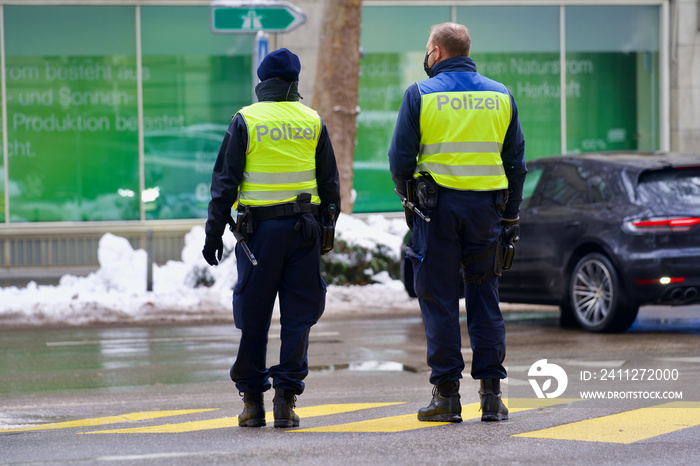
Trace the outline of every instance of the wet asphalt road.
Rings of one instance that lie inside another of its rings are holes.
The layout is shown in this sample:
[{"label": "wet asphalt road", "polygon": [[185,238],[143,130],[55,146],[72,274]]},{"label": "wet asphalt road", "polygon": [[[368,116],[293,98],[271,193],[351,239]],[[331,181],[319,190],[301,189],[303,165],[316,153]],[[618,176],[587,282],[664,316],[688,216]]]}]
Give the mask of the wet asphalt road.
[{"label": "wet asphalt road", "polygon": [[[0,464],[325,464],[491,464],[495,463],[558,464],[697,464],[700,417],[700,306],[681,308],[644,308],[632,329],[622,335],[597,335],[559,327],[553,309],[507,313],[509,379],[505,387],[512,413],[508,422],[488,424],[479,422],[477,384],[469,376],[470,349],[463,350],[467,364],[461,390],[464,422],[457,424],[421,423],[414,419],[416,411],[431,399],[423,329],[419,315],[360,318],[325,318],[312,330],[306,391],[296,403],[302,421],[299,429],[240,428],[235,420],[243,405],[227,375],[237,349],[238,333],[231,323],[204,326],[99,328],[27,330],[0,330]],[[538,401],[527,375],[534,362],[544,359],[562,366],[568,375],[568,390],[559,397]],[[580,388],[627,393],[627,399],[604,400],[580,399]],[[683,393],[680,399],[629,399],[631,393],[662,393]],[[632,380],[633,371],[652,369],[662,380]],[[272,325],[268,360],[276,361],[278,326]],[[268,392],[265,405],[270,411],[272,394]],[[464,343],[469,341],[463,324]]]}]

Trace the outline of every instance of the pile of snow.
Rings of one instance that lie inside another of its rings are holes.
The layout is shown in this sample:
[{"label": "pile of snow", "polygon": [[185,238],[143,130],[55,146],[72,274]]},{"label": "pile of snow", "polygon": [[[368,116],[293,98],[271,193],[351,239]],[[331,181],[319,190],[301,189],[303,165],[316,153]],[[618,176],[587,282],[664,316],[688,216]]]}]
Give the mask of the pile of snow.
[{"label": "pile of snow", "polygon": [[[162,266],[153,265],[153,292],[146,292],[147,256],[145,250],[134,250],[126,239],[107,233],[100,239],[98,252],[99,270],[85,277],[63,276],[58,286],[40,286],[31,281],[26,288],[9,287],[0,289],[0,325],[79,325],[114,323],[199,322],[231,319],[231,291],[237,280],[235,255],[231,254],[216,267],[209,267],[202,257],[201,250],[205,237],[203,227],[195,227],[186,236],[181,261],[170,261]],[[408,297],[400,281],[391,279],[385,271],[373,277],[379,283],[365,286],[328,286],[325,314],[417,312],[418,303]],[[407,230],[403,219],[388,219],[381,215],[371,215],[365,221],[342,213],[338,220],[336,238],[341,238],[351,244],[358,244],[370,248],[383,243],[399,256],[401,242]],[[206,267],[215,281],[212,287],[191,288],[191,273]],[[236,240],[228,232],[224,237],[224,247],[233,249]]]}]

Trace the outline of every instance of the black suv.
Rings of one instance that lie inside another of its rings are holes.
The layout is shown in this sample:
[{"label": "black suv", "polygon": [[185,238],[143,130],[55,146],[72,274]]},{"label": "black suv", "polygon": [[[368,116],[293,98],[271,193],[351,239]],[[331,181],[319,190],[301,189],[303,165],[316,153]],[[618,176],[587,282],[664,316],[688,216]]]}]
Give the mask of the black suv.
[{"label": "black suv", "polygon": [[[506,302],[560,305],[562,326],[577,325],[591,332],[621,332],[629,328],[636,318],[640,304],[659,304],[684,305],[700,301],[700,155],[621,153],[595,153],[544,158],[529,162],[521,212],[521,240],[516,246],[515,260],[511,269],[503,273],[500,282],[500,300]],[[403,266],[407,291],[412,292],[412,273],[409,260]]]}]

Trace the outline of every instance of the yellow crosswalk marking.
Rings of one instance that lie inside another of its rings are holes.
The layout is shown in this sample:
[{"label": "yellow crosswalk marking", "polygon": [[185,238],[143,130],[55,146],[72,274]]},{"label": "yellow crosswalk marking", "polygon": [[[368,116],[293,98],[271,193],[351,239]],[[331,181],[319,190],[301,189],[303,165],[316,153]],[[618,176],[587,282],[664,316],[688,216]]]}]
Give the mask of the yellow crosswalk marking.
[{"label": "yellow crosswalk marking", "polygon": [[[84,433],[91,434],[118,433],[178,433],[234,427],[238,426],[238,417],[229,417],[210,420],[186,422],[182,423],[143,427],[89,432]],[[302,418],[306,418],[318,416],[338,414],[372,408],[403,404],[403,402],[391,402],[387,403],[362,403],[340,404],[330,404],[308,407],[295,408],[295,412]],[[271,424],[274,420],[272,412],[266,413],[266,421]]]},{"label": "yellow crosswalk marking", "polygon": [[598,442],[628,444],[691,427],[700,425],[700,402],[672,402],[652,407],[648,407],[597,418],[580,421],[540,430],[513,435],[517,437],[521,437]]},{"label": "yellow crosswalk marking", "polygon": [[[430,422],[418,421],[416,413],[394,416],[337,425],[303,429],[296,429],[289,432],[399,432],[436,426],[450,424],[449,422]],[[572,399],[538,399],[530,400],[512,399],[512,403],[522,407],[510,409],[510,413],[522,411],[575,401],[581,401]],[[464,421],[481,418],[480,403],[473,403],[462,406],[462,417]],[[508,405],[508,400],[504,400],[504,404]]]},{"label": "yellow crosswalk marking", "polygon": [[211,409],[200,409],[165,411],[157,411],[139,412],[115,416],[54,423],[45,424],[34,426],[21,428],[7,429],[0,429],[1,433],[53,429],[57,429],[77,427],[95,426],[126,422],[140,421],[165,417],[182,415],[215,410],[219,408]]}]

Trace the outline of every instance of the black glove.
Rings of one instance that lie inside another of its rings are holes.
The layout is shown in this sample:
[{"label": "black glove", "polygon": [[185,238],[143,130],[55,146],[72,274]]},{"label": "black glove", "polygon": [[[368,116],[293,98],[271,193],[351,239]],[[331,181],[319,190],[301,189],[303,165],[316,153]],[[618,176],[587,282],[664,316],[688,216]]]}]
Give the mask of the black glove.
[{"label": "black glove", "polygon": [[298,220],[294,227],[294,231],[302,231],[303,236],[306,241],[313,244],[319,239],[321,235],[321,231],[320,226],[318,222],[312,214],[308,213],[303,213],[305,214],[300,215]]},{"label": "black glove", "polygon": [[223,241],[221,236],[207,236],[206,238],[204,247],[202,251],[202,254],[207,263],[212,266],[218,265],[219,261],[221,261],[223,256]]},{"label": "black glove", "polygon": [[520,234],[519,217],[515,219],[503,219],[501,223],[503,229],[503,233],[505,237],[509,242],[514,243],[518,243]]}]

